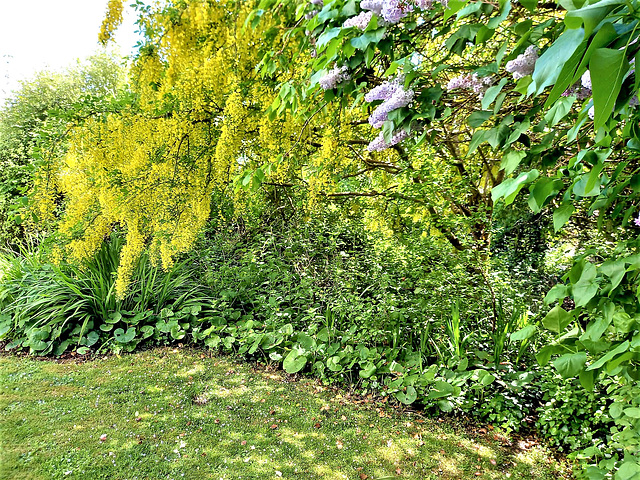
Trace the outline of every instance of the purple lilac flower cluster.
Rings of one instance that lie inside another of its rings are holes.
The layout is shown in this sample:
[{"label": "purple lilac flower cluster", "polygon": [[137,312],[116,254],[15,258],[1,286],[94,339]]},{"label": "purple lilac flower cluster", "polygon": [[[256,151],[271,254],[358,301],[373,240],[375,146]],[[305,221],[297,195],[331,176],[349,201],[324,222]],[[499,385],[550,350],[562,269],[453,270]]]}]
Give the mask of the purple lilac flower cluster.
[{"label": "purple lilac flower cluster", "polygon": [[319,79],[319,83],[321,87],[325,90],[336,88],[337,85],[343,82],[348,81],[351,79],[346,66],[338,67],[331,70],[325,75]]},{"label": "purple lilac flower cluster", "polygon": [[586,71],[582,76],[580,82],[575,84],[564,91],[562,95],[565,96],[575,96],[579,100],[583,100],[591,96],[592,92],[592,85],[591,81],[590,72]]},{"label": "purple lilac flower cluster", "polygon": [[347,19],[343,25],[344,28],[355,27],[359,28],[361,30],[365,30],[373,16],[373,12],[369,11],[370,12],[362,12],[356,16],[351,18]]},{"label": "purple lilac flower cluster", "polygon": [[494,80],[492,76],[484,77],[480,77],[475,73],[471,74],[461,75],[451,79],[448,83],[446,87],[448,91],[459,89],[471,89],[482,99],[486,90],[493,84]]},{"label": "purple lilac flower cluster", "polygon": [[409,132],[404,130],[400,130],[395,132],[392,137],[388,143],[385,141],[383,131],[367,146],[367,150],[371,152],[376,151],[381,151],[386,149],[403,141],[409,137]]},{"label": "purple lilac flower cluster", "polygon": [[[365,96],[365,101],[370,102],[382,100],[383,102],[374,111],[369,118],[369,123],[375,128],[381,128],[388,119],[388,114],[392,111],[410,104],[414,97],[414,93],[412,89],[405,90],[403,77],[400,77],[390,82],[386,81],[369,91]],[[390,147],[408,138],[409,133],[403,130],[395,133],[388,143],[384,140],[383,132],[378,137],[371,142],[367,148],[370,151],[379,151]]]},{"label": "purple lilac flower cluster", "polygon": [[324,5],[324,1],[322,0],[310,0],[310,3],[314,5],[322,6]]},{"label": "purple lilac flower cluster", "polygon": [[505,67],[506,71],[513,74],[513,78],[517,80],[533,73],[538,56],[538,51],[536,46],[532,45],[527,48],[524,53],[520,54],[517,58],[508,62]]},{"label": "purple lilac flower cluster", "polygon": [[392,82],[385,82],[379,86],[373,89],[365,95],[365,100],[369,102],[377,100],[383,100],[383,103],[376,108],[369,118],[369,123],[375,128],[381,128],[385,121],[388,120],[388,114],[392,111],[408,105],[413,99],[414,93],[412,89],[405,90],[400,80],[396,80]]},{"label": "purple lilac flower cluster", "polygon": [[639,216],[635,219],[634,220],[634,224],[639,227],[640,227],[640,213]]},{"label": "purple lilac flower cluster", "polygon": [[[390,24],[395,24],[414,11],[414,7],[420,10],[428,10],[432,8],[433,4],[433,0],[361,0],[360,6],[363,10],[372,12],[383,19]],[[439,0],[446,9],[449,0]]]}]

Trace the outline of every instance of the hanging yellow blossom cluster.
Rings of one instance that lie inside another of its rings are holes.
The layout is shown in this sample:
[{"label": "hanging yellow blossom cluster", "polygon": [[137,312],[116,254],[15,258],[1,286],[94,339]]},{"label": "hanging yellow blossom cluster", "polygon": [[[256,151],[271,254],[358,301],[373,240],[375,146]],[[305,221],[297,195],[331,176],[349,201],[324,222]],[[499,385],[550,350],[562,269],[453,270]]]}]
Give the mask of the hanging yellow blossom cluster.
[{"label": "hanging yellow blossom cluster", "polygon": [[[116,287],[118,296],[123,296],[140,253],[147,251],[166,268],[171,265],[176,255],[189,249],[208,220],[213,193],[235,195],[236,206],[249,208],[268,198],[286,198],[290,192],[279,194],[293,185],[307,190],[307,208],[316,209],[323,203],[316,201],[340,191],[340,177],[351,177],[372,159],[360,144],[351,142],[363,134],[355,130],[362,113],[335,107],[321,108],[309,116],[268,115],[268,109],[280,91],[279,87],[297,76],[295,70],[262,78],[259,72],[262,48],[275,49],[284,33],[272,29],[269,19],[263,18],[257,28],[244,27],[253,3],[239,0],[190,0],[143,10],[138,23],[147,37],[130,70],[130,85],[136,99],[116,113],[95,114],[72,129],[66,154],[58,159],[41,192],[39,210],[49,211],[63,199],[64,212],[58,230],[66,240],[66,257],[78,262],[93,256],[115,225],[126,234],[126,245],[122,251]],[[122,14],[121,3],[111,0],[103,30],[106,39]],[[228,188],[239,177],[252,191]],[[374,182],[373,174],[366,173],[358,182]],[[55,185],[61,195],[51,193],[50,186]],[[268,29],[269,45],[264,41]]]},{"label": "hanging yellow blossom cluster", "polygon": [[[59,231],[66,240],[66,257],[76,261],[86,260],[94,254],[116,224],[126,233],[126,244],[122,251],[116,286],[118,296],[124,294],[138,258],[145,249],[166,268],[171,265],[176,255],[190,248],[209,217],[213,190],[225,190],[242,167],[241,158],[254,158],[264,111],[272,99],[254,69],[259,59],[258,43],[263,31],[242,28],[250,9],[246,2],[200,0],[166,6],[143,14],[142,27],[146,30],[147,44],[141,48],[129,74],[136,101],[120,112],[93,116],[74,128],[69,135],[69,146],[63,158],[57,160],[54,178],[40,192],[39,209],[50,212],[54,203],[50,187],[55,185],[64,199],[64,214],[59,224]],[[107,38],[121,16],[121,2],[111,1],[100,38]]]},{"label": "hanging yellow blossom cluster", "polygon": [[99,40],[103,45],[108,43],[112,39],[113,35],[122,22],[123,18],[123,0],[109,0],[107,7],[107,12],[103,21],[99,35]]}]

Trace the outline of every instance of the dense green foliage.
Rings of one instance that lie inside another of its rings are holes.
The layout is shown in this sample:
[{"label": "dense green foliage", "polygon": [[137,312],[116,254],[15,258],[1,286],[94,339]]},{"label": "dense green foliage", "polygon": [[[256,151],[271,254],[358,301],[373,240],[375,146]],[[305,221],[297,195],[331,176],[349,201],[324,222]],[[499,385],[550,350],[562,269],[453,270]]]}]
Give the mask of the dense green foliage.
[{"label": "dense green foliage", "polygon": [[[311,373],[326,382],[343,382],[436,412],[467,412],[514,430],[532,424],[584,463],[580,474],[593,479],[640,479],[640,194],[638,81],[634,65],[640,53],[638,4],[619,0],[550,3],[399,0],[209,2],[193,0],[149,8],[138,5],[145,38],[131,72],[132,93],[99,91],[81,102],[52,110],[47,96],[38,90],[8,107],[0,140],[6,143],[3,187],[9,200],[23,193],[31,179],[17,172],[46,150],[50,155],[38,170],[34,207],[48,205],[65,241],[52,250],[55,268],[37,251],[24,258],[8,252],[1,283],[2,335],[13,346],[44,354],[77,347],[81,353],[101,348],[127,351],[146,343],[193,342],[275,362],[291,373]],[[75,132],[65,156],[67,123]],[[180,258],[201,233],[194,252]],[[56,258],[66,248],[68,260]],[[155,269],[159,258],[167,271]]]},{"label": "dense green foliage", "polygon": [[[7,100],[0,112],[0,245],[19,243],[26,230],[37,228],[31,218],[22,211],[26,204],[27,197],[32,191],[35,170],[46,164],[46,160],[64,150],[64,141],[70,121],[75,121],[104,109],[124,85],[125,71],[118,59],[105,53],[97,54],[83,62],[62,72],[42,71],[26,82]],[[39,176],[46,175],[46,171],[39,171]]]}]

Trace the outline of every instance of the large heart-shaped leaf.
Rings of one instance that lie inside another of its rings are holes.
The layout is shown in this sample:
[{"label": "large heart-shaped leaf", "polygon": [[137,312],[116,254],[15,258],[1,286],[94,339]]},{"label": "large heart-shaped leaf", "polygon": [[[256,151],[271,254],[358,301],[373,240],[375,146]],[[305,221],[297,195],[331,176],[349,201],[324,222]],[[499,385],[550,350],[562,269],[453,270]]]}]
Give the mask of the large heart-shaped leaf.
[{"label": "large heart-shaped leaf", "polygon": [[129,327],[126,332],[121,328],[116,329],[114,332],[114,336],[117,342],[124,343],[129,343],[135,338],[136,330],[134,327]]},{"label": "large heart-shaped leaf", "polygon": [[544,327],[556,333],[562,333],[572,320],[574,318],[559,305],[557,305],[546,315],[542,321]]},{"label": "large heart-shaped leaf", "polygon": [[301,355],[297,349],[293,349],[285,358],[283,363],[283,367],[286,372],[291,374],[296,373],[303,369],[307,361],[307,357],[305,355]]}]

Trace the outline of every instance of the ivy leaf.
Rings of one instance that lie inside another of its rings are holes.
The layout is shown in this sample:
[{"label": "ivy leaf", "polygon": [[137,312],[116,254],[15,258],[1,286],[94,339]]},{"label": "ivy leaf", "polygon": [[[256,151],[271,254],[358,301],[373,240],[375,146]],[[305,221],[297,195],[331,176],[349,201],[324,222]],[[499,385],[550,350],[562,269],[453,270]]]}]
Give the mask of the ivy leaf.
[{"label": "ivy leaf", "polygon": [[596,131],[604,125],[612,114],[615,103],[621,88],[622,80],[629,67],[624,50],[622,51],[615,49],[601,48],[594,51],[589,64],[591,76],[594,106],[595,113],[594,120],[594,128]]}]

